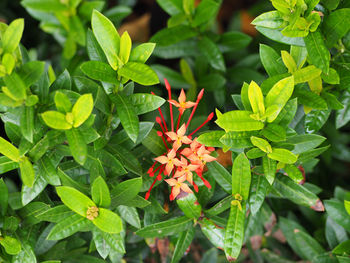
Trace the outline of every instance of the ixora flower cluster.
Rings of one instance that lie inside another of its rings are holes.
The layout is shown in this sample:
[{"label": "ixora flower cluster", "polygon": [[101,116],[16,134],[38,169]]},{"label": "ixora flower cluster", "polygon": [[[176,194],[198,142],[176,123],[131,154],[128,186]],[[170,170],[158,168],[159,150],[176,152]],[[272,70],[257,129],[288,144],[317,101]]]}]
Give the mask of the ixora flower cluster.
[{"label": "ixora flower cluster", "polygon": [[[158,109],[160,116],[155,119],[159,125],[161,130],[156,133],[160,136],[167,150],[164,154],[155,158],[155,161],[148,171],[150,177],[156,176],[144,199],[148,199],[151,191],[155,183],[162,180],[166,177],[169,177],[165,180],[171,188],[170,200],[174,200],[181,192],[192,193],[192,191],[187,183],[193,186],[194,190],[198,193],[198,187],[193,179],[195,173],[203,182],[206,187],[211,188],[210,184],[203,176],[203,171],[206,163],[217,159],[209,154],[216,149],[212,147],[206,147],[191,137],[208,122],[213,118],[214,114],[212,112],[205,121],[196,129],[187,136],[185,134],[199,103],[203,96],[204,90],[202,89],[198,95],[196,102],[186,101],[186,96],[184,90],[181,91],[178,101],[171,99],[171,87],[165,78],[165,85],[168,92],[171,124],[171,130],[169,131],[162,112],[160,108]],[[176,128],[174,126],[173,106],[177,107],[179,112]],[[187,121],[187,123],[181,119],[186,109],[193,109]],[[183,122],[181,126],[179,124]]]}]

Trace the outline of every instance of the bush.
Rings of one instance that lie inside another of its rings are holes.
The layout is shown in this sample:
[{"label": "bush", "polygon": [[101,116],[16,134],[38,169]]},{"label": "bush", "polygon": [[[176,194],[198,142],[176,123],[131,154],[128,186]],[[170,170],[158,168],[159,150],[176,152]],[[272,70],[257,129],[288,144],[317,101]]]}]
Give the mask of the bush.
[{"label": "bush", "polygon": [[[222,27],[222,12],[229,3],[218,0],[157,0],[156,4],[168,14],[167,27],[157,31],[146,43],[133,43],[128,31],[116,31],[131,13],[136,1],[121,0],[119,5],[109,8],[104,1],[73,0],[21,0],[21,7],[3,6],[4,12],[25,9],[30,23],[35,24],[32,18],[40,21],[39,44],[28,51],[20,41],[36,29],[25,27],[25,19],[15,19],[7,24],[0,22],[0,80],[1,84],[0,109],[4,130],[0,142],[0,262],[28,263],[41,262],[211,262],[294,262],[300,260],[311,262],[350,262],[350,201],[348,173],[350,157],[348,129],[350,119],[349,46],[350,32],[350,4],[346,1],[276,0],[256,2],[246,11],[230,18],[228,25]],[[256,17],[249,26],[250,13]]]}]

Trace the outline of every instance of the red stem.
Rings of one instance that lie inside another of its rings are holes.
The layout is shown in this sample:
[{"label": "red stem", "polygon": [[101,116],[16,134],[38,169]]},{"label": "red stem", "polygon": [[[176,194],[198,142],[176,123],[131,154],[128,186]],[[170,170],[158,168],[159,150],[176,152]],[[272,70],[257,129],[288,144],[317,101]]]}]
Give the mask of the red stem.
[{"label": "red stem", "polygon": [[163,133],[165,133],[165,131],[162,124],[161,119],[158,117],[156,117],[156,121],[160,126]]},{"label": "red stem", "polygon": [[[171,124],[171,130],[174,131],[174,127],[173,114],[173,110],[172,105],[173,104],[169,103],[170,110]],[[166,80],[168,79],[164,79],[166,88],[168,92],[169,101],[170,99],[171,101],[171,87],[168,81]]]},{"label": "red stem", "polygon": [[[168,132],[167,126],[165,121],[164,117],[160,108],[158,108],[159,113],[163,122],[163,124],[165,128],[166,132]],[[152,92],[151,93],[152,95],[156,95]]]},{"label": "red stem", "polygon": [[176,133],[178,130],[179,126],[182,115],[182,114],[183,113],[179,112],[178,121],[177,122]]},{"label": "red stem", "polygon": [[199,130],[208,122],[213,118],[214,114],[213,112],[208,116],[207,120],[202,123],[197,129],[192,132],[189,136],[191,136]]},{"label": "red stem", "polygon": [[157,135],[162,138],[162,140],[167,150],[169,150],[169,149],[165,140],[162,132],[158,131],[157,130]]},{"label": "red stem", "polygon": [[186,131],[188,127],[190,123],[190,121],[191,121],[194,114],[198,105],[200,100],[202,99],[204,91],[204,89],[202,89],[199,93],[197,97],[196,104],[193,108],[190,116],[186,125]]}]

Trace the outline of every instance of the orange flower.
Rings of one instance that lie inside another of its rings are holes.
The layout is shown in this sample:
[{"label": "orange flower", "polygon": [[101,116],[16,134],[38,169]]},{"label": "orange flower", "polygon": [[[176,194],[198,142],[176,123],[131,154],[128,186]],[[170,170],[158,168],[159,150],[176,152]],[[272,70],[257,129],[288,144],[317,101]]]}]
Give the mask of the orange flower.
[{"label": "orange flower", "polygon": [[188,164],[188,161],[183,157],[181,157],[181,162],[184,164],[179,168],[182,168],[177,170],[174,176],[175,178],[179,177],[182,178],[182,177],[184,178],[193,185],[193,176],[192,171],[195,171],[198,167],[199,169],[199,165]]},{"label": "orange flower", "polygon": [[178,129],[177,133],[173,132],[166,132],[165,134],[173,141],[174,141],[173,145],[173,149],[177,150],[178,149],[182,146],[182,143],[187,144],[189,144],[193,141],[186,136],[184,136],[186,132],[186,127],[184,123],[180,128],[181,129]]},{"label": "orange flower", "polygon": [[176,156],[176,152],[173,148],[167,155],[168,156],[160,156],[154,159],[158,162],[162,164],[166,164],[165,170],[168,176],[170,174],[174,168],[175,164],[176,166],[180,166],[184,164],[174,156]]},{"label": "orange flower", "polygon": [[198,164],[202,168],[207,162],[211,162],[216,160],[216,158],[212,156],[208,155],[210,154],[210,151],[207,150],[203,144],[198,150],[191,155],[187,157],[193,164]]},{"label": "orange flower", "polygon": [[172,99],[168,100],[168,102],[175,106],[179,108],[179,111],[181,115],[182,115],[185,110],[186,109],[190,108],[196,105],[196,103],[195,102],[187,101],[186,103],[186,96],[184,90],[182,89],[179,97],[178,98],[178,102]]},{"label": "orange flower", "polygon": [[164,180],[172,187],[171,200],[174,200],[178,195],[181,191],[181,190],[187,193],[193,193],[192,191],[186,183],[183,182],[187,179],[182,177],[181,177],[177,180],[173,178]]}]

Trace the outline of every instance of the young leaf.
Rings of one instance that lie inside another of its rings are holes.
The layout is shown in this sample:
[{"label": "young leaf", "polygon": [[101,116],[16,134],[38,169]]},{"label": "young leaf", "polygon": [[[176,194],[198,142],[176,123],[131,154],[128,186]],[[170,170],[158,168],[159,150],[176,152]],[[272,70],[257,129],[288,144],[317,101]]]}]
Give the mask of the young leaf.
[{"label": "young leaf", "polygon": [[266,45],[262,44],[260,44],[260,58],[263,65],[265,69],[269,76],[272,76],[285,73],[286,72],[286,68],[285,67],[280,59],[280,57],[274,49]]},{"label": "young leaf", "polygon": [[72,112],[74,121],[73,125],[75,128],[78,127],[86,121],[90,115],[93,109],[93,99],[92,94],[85,94],[81,96],[78,99],[72,109]]},{"label": "young leaf", "polygon": [[139,84],[147,86],[154,85],[159,83],[159,80],[157,74],[147,65],[137,62],[131,62],[131,61],[126,64],[120,69],[118,71],[119,76],[123,77],[127,79],[130,79]]},{"label": "young leaf", "polygon": [[152,224],[145,227],[137,231],[136,234],[142,237],[152,238],[153,237],[160,237],[172,235],[177,234],[193,227],[193,219],[191,219],[185,216],[182,216],[158,223]]},{"label": "young leaf", "polygon": [[8,236],[5,236],[0,238],[0,243],[4,248],[6,252],[7,253],[11,255],[17,255],[21,250],[21,243],[16,239],[12,237]]},{"label": "young leaf", "polygon": [[112,22],[106,17],[102,14],[96,10],[94,10],[92,15],[91,24],[93,32],[98,42],[105,54],[109,63],[114,70],[118,70],[119,60],[118,56],[120,47],[120,37]]},{"label": "young leaf", "polygon": [[131,50],[132,44],[131,39],[127,31],[125,31],[121,37],[120,40],[120,45],[119,56],[122,62],[125,64],[129,61],[129,58]]},{"label": "young leaf", "polygon": [[320,76],[322,72],[322,70],[312,65],[308,65],[310,66],[305,67],[294,72],[293,73],[294,80],[294,84],[297,84],[310,81]]},{"label": "young leaf", "polygon": [[3,54],[6,53],[13,53],[18,46],[20,42],[24,28],[24,19],[16,19],[10,23],[5,32],[2,36],[2,42]]},{"label": "young leaf", "polygon": [[245,148],[253,146],[250,140],[250,137],[256,135],[257,135],[257,133],[253,131],[254,132],[250,131],[246,132],[245,131],[241,132],[238,132],[230,131],[220,138],[220,142],[229,147],[232,148],[236,149],[241,148]]},{"label": "young leaf", "polygon": [[100,206],[105,207],[109,207],[111,203],[111,199],[109,190],[107,185],[103,178],[100,176],[94,180],[94,181],[91,187],[91,191],[92,199],[100,208]]},{"label": "young leaf", "polygon": [[22,108],[23,110],[20,119],[20,124],[21,132],[24,138],[30,142],[33,142],[34,128],[34,115],[35,111],[33,106],[27,107],[28,106],[23,106]]},{"label": "young leaf", "polygon": [[156,45],[154,44],[156,43],[143,43],[132,49],[130,55],[129,59],[132,63],[133,62],[145,63],[153,52],[154,49]]},{"label": "young leaf", "polygon": [[276,29],[280,28],[280,27],[283,23],[283,19],[278,11],[269,11],[271,12],[267,12],[263,13],[254,19],[251,23],[252,25],[259,26],[267,28]]},{"label": "young leaf", "polygon": [[274,160],[276,160],[280,162],[288,164],[292,164],[296,162],[298,158],[297,156],[288,150],[287,149],[277,148],[273,148],[271,153],[267,153],[268,157]]},{"label": "young leaf", "polygon": [[3,78],[4,84],[5,82],[6,88],[2,87],[3,92],[6,92],[6,95],[17,101],[18,100],[23,100],[27,98],[26,89],[26,87],[24,83],[20,77],[16,72],[12,72],[12,74],[11,75],[7,75]]},{"label": "young leaf", "polygon": [[139,121],[134,108],[132,104],[130,102],[129,98],[124,95],[120,93],[118,93],[110,96],[111,99],[113,103],[115,103],[118,115],[122,124],[130,139],[134,142],[136,142],[138,136],[139,130]]},{"label": "young leaf", "polygon": [[87,158],[87,146],[83,137],[81,133],[78,129],[72,128],[74,129],[66,130],[66,132],[65,132],[68,142],[71,153],[75,161],[81,165],[85,165],[84,164]]},{"label": "young leaf", "polygon": [[223,131],[211,131],[201,134],[197,139],[197,141],[209,147],[223,147],[223,145],[220,141],[220,138],[225,135],[225,132]]},{"label": "young leaf", "polygon": [[67,113],[71,111],[72,106],[70,101],[66,94],[65,94],[61,92],[57,91],[55,94],[54,100],[55,102],[56,107],[59,111],[63,113]]},{"label": "young leaf", "polygon": [[264,139],[258,137],[252,136],[250,139],[253,145],[257,147],[262,151],[266,153],[271,153],[272,151],[271,145]]},{"label": "young leaf", "polygon": [[77,190],[71,187],[65,186],[59,186],[61,187],[56,187],[57,194],[58,194],[64,204],[69,208],[75,212],[83,217],[86,217],[87,210],[91,207],[96,207],[96,204],[89,198],[88,197]]},{"label": "young leaf", "polygon": [[98,215],[92,222],[95,225],[100,229],[105,232],[110,233],[120,233],[123,229],[122,221],[118,215],[111,211],[107,209],[103,208],[99,208]]},{"label": "young leaf", "polygon": [[281,52],[281,56],[284,64],[287,68],[289,73],[292,73],[296,71],[297,69],[297,67],[296,62],[295,62],[293,57],[286,51],[282,50]]},{"label": "young leaf", "polygon": [[246,111],[231,111],[217,117],[219,118],[216,121],[217,125],[224,129],[226,132],[229,131],[249,131],[260,130],[264,127],[264,123],[261,122],[253,119],[250,117],[251,113],[252,112]]},{"label": "young leaf", "polygon": [[18,149],[6,140],[1,137],[0,138],[0,153],[7,157],[13,161],[15,162],[19,162],[20,160],[20,155]]},{"label": "young leaf", "polygon": [[68,123],[66,119],[66,115],[63,114],[63,113],[55,111],[47,111],[43,113],[42,112],[41,116],[44,121],[46,125],[54,129],[61,130],[68,130],[72,128],[72,124]]},{"label": "young leaf", "polygon": [[265,114],[264,98],[263,97],[262,92],[259,86],[253,81],[252,81],[249,86],[248,91],[248,96],[250,103],[252,109],[254,113],[258,113],[261,116]]}]

